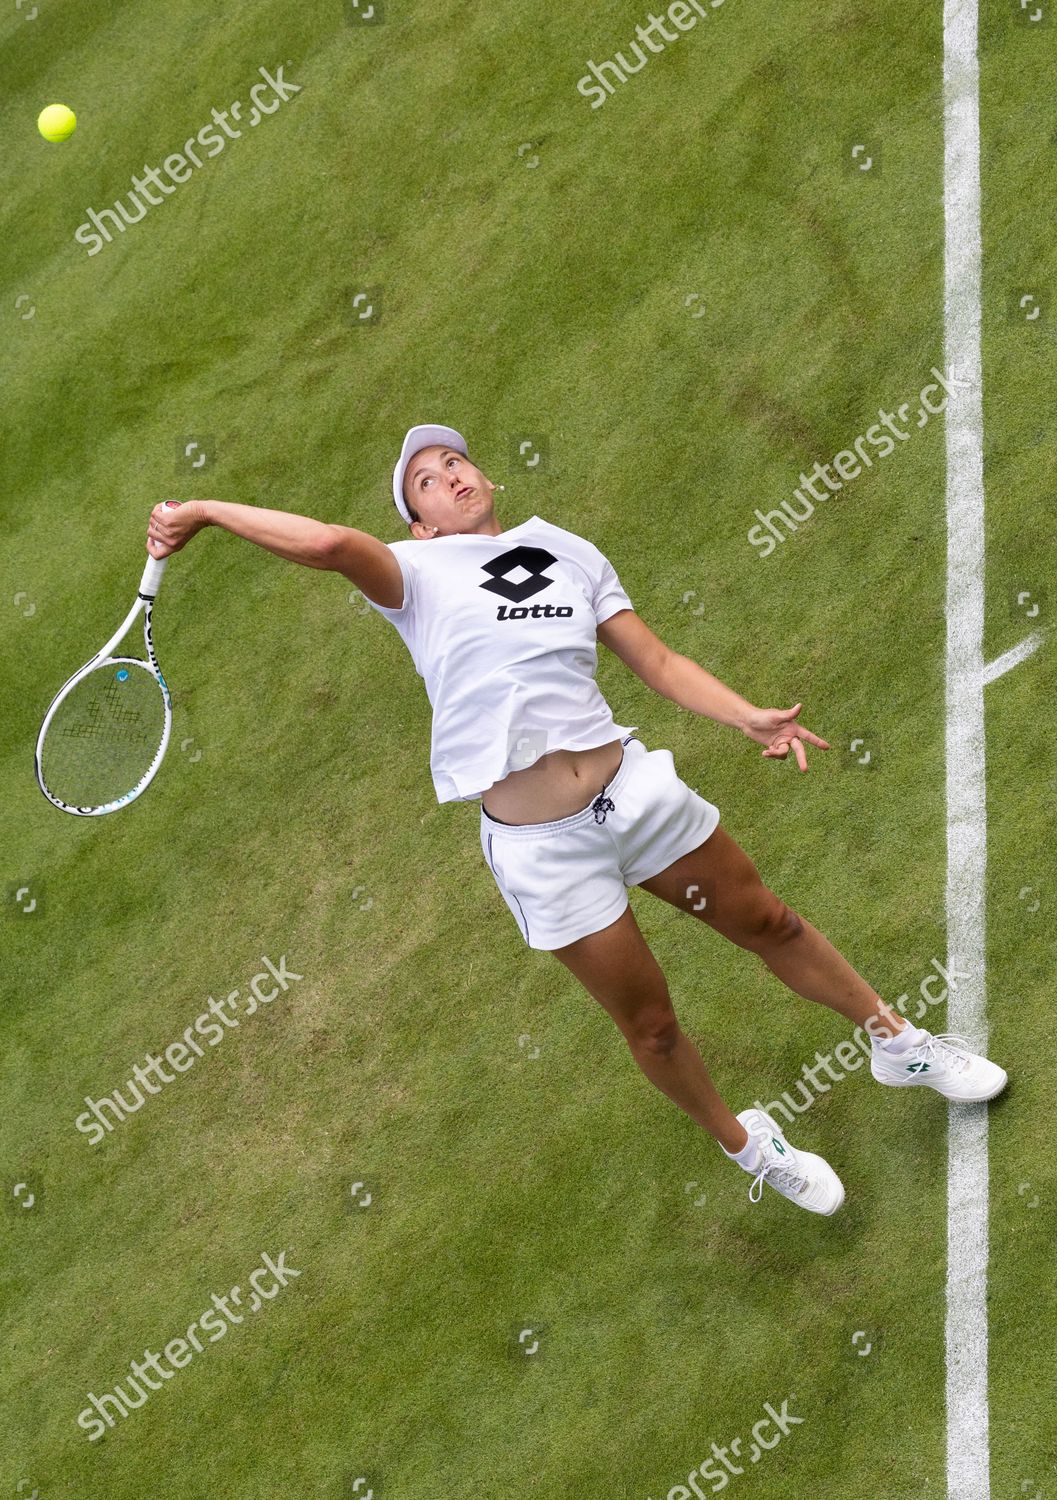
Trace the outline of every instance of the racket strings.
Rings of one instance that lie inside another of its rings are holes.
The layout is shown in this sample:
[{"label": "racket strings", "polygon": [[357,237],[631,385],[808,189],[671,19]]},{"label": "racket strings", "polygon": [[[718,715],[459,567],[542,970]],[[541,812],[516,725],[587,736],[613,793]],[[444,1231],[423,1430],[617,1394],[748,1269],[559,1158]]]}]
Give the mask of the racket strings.
[{"label": "racket strings", "polygon": [[133,791],[148,773],[165,735],[165,703],[162,686],[146,664],[129,661],[127,665],[101,664],[77,684],[59,706],[49,726],[41,748],[41,776],[48,790],[71,807],[100,807]]},{"label": "racket strings", "polygon": [[123,739],[139,745],[147,743],[150,738],[142,710],[128,700],[136,694],[125,694],[127,682],[123,681],[120,686],[116,677],[110,677],[100,694],[97,685],[93,685],[93,695],[83,707],[76,718],[72,717],[60,727],[59,732],[63,738],[100,738]]}]

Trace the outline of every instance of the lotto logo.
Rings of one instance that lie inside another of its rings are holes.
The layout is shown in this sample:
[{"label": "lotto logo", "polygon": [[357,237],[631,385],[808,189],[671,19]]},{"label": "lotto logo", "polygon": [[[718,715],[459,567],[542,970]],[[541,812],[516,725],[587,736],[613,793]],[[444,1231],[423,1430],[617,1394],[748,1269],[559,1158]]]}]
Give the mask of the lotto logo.
[{"label": "lotto logo", "polygon": [[[543,570],[557,561],[554,555],[541,547],[519,546],[512,551],[505,553],[484,565],[483,570],[491,575],[490,580],[482,584],[482,588],[518,605],[551,586],[555,580],[543,575]],[[516,582],[511,581],[511,576],[519,571],[524,575]]]}]

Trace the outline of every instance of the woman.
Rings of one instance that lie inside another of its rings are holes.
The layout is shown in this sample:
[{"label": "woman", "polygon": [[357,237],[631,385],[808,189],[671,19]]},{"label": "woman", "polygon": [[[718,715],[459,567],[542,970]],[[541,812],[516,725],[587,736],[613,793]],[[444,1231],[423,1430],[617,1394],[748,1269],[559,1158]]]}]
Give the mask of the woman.
[{"label": "woman", "polygon": [[207,500],[151,512],[147,538],[151,556],[167,557],[205,525],[216,525],[297,563],[340,572],[398,629],[425,684],[433,710],[431,772],[439,801],[481,800],[481,850],[528,946],[553,953],[614,1019],[643,1073],[718,1142],[726,1155],[754,1177],[749,1196],[757,1201],[765,1182],[805,1210],[831,1215],[844,1201],[841,1180],[820,1156],[793,1148],[771,1115],[758,1107],[733,1114],[716,1090],[699,1053],[680,1028],[665,979],[628,906],[627,888],[634,884],[698,918],[739,946],[757,954],[791,990],[834,1009],[870,1034],[873,1078],[896,1087],[928,1085],[949,1099],[984,1101],[1006,1086],[1006,1073],[956,1038],[932,1035],[893,1012],[820,933],[764,885],[753,862],[719,824],[719,811],[678,778],[670,750],[646,748],[631,726],[617,725],[594,680],[599,639],[646,682],[672,701],[742,731],[774,759],[793,753],[805,773],[805,743],[828,750],[827,743],[796,722],[800,709],[757,709],[689,659],[671,651],[639,619],[611,564],[593,544],[536,516],[503,531],[495,515],[492,482],[469,461],[466,441],[451,427],[428,424],[409,429],[393,474],[393,499],[411,537],[388,545],[361,531],[279,511]]}]

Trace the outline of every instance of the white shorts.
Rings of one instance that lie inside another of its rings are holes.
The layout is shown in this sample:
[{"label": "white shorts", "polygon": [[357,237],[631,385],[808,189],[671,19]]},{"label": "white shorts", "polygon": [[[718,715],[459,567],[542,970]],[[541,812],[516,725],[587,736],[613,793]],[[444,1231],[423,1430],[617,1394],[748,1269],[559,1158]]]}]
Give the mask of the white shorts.
[{"label": "white shorts", "polygon": [[720,820],[720,811],[685,784],[677,774],[670,749],[649,750],[632,734],[624,740],[624,755],[615,776],[583,810],[555,822],[508,825],[492,818],[481,808],[481,845],[487,862],[528,946],[549,951],[612,924],[628,906],[627,888],[655,875],[708,839]]}]

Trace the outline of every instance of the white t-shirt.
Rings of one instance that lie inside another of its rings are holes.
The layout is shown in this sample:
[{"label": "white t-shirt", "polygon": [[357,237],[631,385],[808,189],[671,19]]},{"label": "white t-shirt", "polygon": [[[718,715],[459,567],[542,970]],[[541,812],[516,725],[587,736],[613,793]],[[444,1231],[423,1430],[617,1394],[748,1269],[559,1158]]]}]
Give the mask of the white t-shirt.
[{"label": "white t-shirt", "polygon": [[557,749],[592,749],[629,734],[636,726],[618,726],[594,679],[597,663],[597,626],[621,610],[634,608],[610,563],[593,543],[535,516],[495,536],[464,534],[389,542],[404,578],[404,606],[395,610],[367,601],[398,629],[425,684],[432,711],[431,772],[439,801],[476,800],[502,777]]}]

